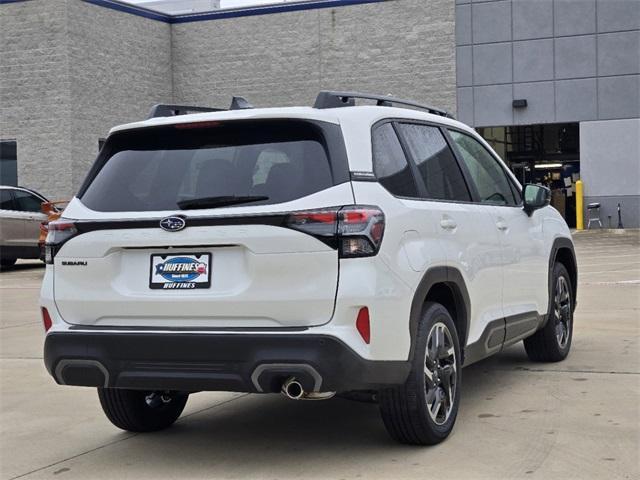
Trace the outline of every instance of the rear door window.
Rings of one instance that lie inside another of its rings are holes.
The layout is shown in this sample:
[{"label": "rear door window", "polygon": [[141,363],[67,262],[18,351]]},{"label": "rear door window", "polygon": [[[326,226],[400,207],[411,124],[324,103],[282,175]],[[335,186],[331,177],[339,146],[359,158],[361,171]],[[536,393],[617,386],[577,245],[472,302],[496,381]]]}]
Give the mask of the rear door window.
[{"label": "rear door window", "polygon": [[391,193],[396,196],[414,198],[418,197],[417,187],[412,172],[400,143],[393,127],[391,123],[385,123],[375,128],[372,133],[372,148],[374,171],[379,183]]},{"label": "rear door window", "polygon": [[406,144],[426,189],[426,199],[456,201],[470,201],[471,197],[459,166],[440,129],[434,126],[420,124],[400,123],[398,128]]},{"label": "rear door window", "polygon": [[99,211],[157,211],[179,209],[178,203],[205,198],[232,197],[247,197],[260,198],[242,205],[276,204],[300,198],[333,186],[334,182],[328,147],[320,127],[307,121],[260,121],[210,122],[157,127],[119,132],[108,139],[79,195],[82,202],[89,208]]}]

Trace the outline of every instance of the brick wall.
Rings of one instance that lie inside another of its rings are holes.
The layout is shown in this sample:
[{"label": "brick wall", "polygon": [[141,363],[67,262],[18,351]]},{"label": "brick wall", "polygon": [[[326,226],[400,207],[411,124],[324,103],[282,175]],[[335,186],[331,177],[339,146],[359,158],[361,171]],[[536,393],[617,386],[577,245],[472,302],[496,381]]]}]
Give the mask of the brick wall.
[{"label": "brick wall", "polygon": [[319,89],[347,89],[404,96],[455,111],[454,1],[448,0],[396,0],[388,2],[192,23],[177,24],[172,27],[174,78],[174,94],[176,101],[226,106],[233,94],[246,96],[255,106],[298,105],[311,105]]},{"label": "brick wall", "polygon": [[0,98],[0,139],[16,139],[18,151],[18,180],[20,184],[39,190],[48,195],[54,196],[67,194],[71,185],[70,144],[70,112],[71,108],[68,45],[67,0],[35,1],[0,5]]},{"label": "brick wall", "polygon": [[172,101],[170,28],[167,24],[96,6],[76,0],[33,0],[26,2],[9,3],[0,6],[0,117],[0,139],[16,139],[18,150],[18,180],[20,184],[35,189],[52,198],[68,198],[77,190],[98,151],[98,138],[105,137],[112,126],[144,118],[153,103]]},{"label": "brick wall", "polygon": [[454,2],[450,0],[391,0],[387,2],[171,25],[76,0],[34,0],[0,5],[0,139],[17,139],[19,184],[39,190],[48,197],[67,198],[76,192],[97,153],[99,137],[104,137],[112,126],[144,118],[152,104],[159,102],[191,103],[227,107],[233,94],[246,96],[255,106],[311,105],[319,89],[347,89],[387,93],[411,98],[455,111],[455,71]]},{"label": "brick wall", "polygon": [[106,136],[110,128],[119,124],[144,119],[154,103],[172,103],[172,86],[170,36],[170,25],[82,2],[71,0],[68,17],[69,29],[69,71],[71,78],[71,111],[70,122],[72,134],[72,183],[74,191],[78,188],[98,151],[98,138]]}]

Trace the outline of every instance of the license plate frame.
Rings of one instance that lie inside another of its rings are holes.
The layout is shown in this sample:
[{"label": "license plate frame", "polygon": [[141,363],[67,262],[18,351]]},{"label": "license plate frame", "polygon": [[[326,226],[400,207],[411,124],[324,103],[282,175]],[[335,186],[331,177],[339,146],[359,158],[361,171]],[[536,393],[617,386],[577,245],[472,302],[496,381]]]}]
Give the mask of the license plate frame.
[{"label": "license plate frame", "polygon": [[[203,289],[211,287],[211,265],[212,255],[208,252],[193,252],[175,253],[153,253],[150,255],[149,270],[149,288],[153,290],[167,290],[169,291]],[[204,272],[200,271],[203,269],[202,265],[204,265]]]}]

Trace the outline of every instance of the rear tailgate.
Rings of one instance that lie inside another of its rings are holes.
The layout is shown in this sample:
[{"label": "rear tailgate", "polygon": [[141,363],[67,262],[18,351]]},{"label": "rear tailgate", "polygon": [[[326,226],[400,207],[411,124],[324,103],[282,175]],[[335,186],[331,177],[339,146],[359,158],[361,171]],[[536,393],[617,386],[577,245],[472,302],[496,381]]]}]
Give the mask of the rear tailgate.
[{"label": "rear tailgate", "polygon": [[[141,139],[137,136],[112,141],[112,152],[105,145],[106,159],[99,159],[85,186],[64,213],[66,218],[75,218],[79,233],[60,246],[54,259],[54,286],[56,306],[64,320],[73,324],[129,327],[240,328],[297,328],[327,323],[333,316],[339,269],[337,249],[316,237],[285,226],[284,222],[290,212],[353,204],[352,190],[344,172],[336,172],[334,147],[317,148],[326,140],[319,127],[282,130],[256,131],[254,125],[244,126],[248,140],[233,129],[224,130],[224,145],[218,146],[212,126],[159,133]],[[178,201],[252,196],[269,198],[233,207],[177,209]],[[170,213],[185,220],[186,228],[166,231],[160,224]],[[206,131],[206,145],[191,145]],[[169,142],[163,141],[167,134],[180,136]],[[251,135],[261,137],[251,142]]]}]

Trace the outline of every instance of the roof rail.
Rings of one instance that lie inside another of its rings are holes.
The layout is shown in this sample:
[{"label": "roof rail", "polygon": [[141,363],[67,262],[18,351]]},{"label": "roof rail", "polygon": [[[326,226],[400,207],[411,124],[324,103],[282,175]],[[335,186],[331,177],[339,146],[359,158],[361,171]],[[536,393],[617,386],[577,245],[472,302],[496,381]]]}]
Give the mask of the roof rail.
[{"label": "roof rail", "polygon": [[221,111],[225,109],[204,107],[166,104],[156,104],[151,109],[148,115],[147,119],[180,115],[197,112],[212,112]]},{"label": "roof rail", "polygon": [[425,110],[429,113],[453,119],[454,117],[446,111],[426,105],[407,100],[400,99],[392,96],[387,96],[354,92],[328,91],[320,91],[314,104],[314,108],[322,109],[344,107],[355,106],[355,99],[359,99],[376,100],[377,106],[391,106],[395,104],[413,107],[418,109]]}]

